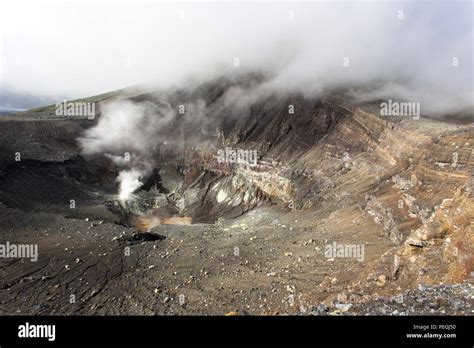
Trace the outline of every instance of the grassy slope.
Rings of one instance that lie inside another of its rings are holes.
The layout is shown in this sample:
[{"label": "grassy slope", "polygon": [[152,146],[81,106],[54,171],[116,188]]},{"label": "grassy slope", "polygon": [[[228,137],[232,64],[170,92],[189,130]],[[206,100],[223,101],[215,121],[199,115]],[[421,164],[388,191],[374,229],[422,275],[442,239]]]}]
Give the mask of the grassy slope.
[{"label": "grassy slope", "polygon": [[[104,101],[108,99],[114,98],[119,96],[123,90],[121,89],[119,90],[113,91],[93,96],[74,100],[68,100],[68,102],[86,102],[90,103],[95,102],[100,102]],[[12,114],[13,115],[20,115],[28,113],[28,114],[32,113],[49,112],[55,112],[56,106],[55,104],[46,106],[32,109]]]}]

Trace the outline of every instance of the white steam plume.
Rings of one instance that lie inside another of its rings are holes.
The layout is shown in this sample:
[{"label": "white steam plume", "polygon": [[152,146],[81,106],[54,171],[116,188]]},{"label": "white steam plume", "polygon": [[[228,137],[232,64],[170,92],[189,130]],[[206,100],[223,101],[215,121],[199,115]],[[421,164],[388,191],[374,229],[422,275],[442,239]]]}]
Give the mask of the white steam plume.
[{"label": "white steam plume", "polygon": [[143,174],[142,172],[136,169],[132,169],[128,170],[124,170],[119,173],[117,180],[120,184],[119,191],[119,199],[123,202],[129,200],[131,194],[143,185],[143,184],[140,180]]},{"label": "white steam plume", "polygon": [[78,140],[84,155],[103,154],[112,160],[118,167],[123,168],[117,178],[119,185],[119,197],[122,202],[130,199],[132,193],[142,186],[142,181],[153,169],[152,151],[157,140],[156,136],[161,127],[166,124],[174,117],[175,113],[170,106],[165,104],[158,106],[150,102],[146,102],[138,104],[130,101],[121,100],[103,105],[100,118],[96,126],[87,130],[84,135]]}]

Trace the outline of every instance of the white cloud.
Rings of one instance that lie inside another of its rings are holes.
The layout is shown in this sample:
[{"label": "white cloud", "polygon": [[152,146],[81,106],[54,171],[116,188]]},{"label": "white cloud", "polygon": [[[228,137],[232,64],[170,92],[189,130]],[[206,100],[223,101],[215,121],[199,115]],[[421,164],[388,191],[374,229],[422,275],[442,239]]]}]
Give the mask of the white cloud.
[{"label": "white cloud", "polygon": [[[366,84],[378,79],[377,89],[364,92],[365,98],[393,93],[420,102],[423,110],[446,112],[473,104],[472,2],[424,2],[416,3],[384,1],[294,3],[276,2],[201,3],[165,2],[120,2],[98,1],[82,3],[74,2],[25,2],[9,0],[1,11],[0,25],[3,32],[3,83],[10,88],[36,94],[86,96],[137,84],[169,85],[178,84],[189,76],[205,79],[232,69],[235,56],[241,60],[239,70],[256,70],[274,73],[271,88],[303,92],[311,95],[329,87]],[[452,67],[453,57],[459,58],[459,68]],[[349,67],[343,68],[343,57],[349,58]],[[294,11],[294,20],[289,19],[289,11]],[[401,9],[404,19],[398,19]]]}]

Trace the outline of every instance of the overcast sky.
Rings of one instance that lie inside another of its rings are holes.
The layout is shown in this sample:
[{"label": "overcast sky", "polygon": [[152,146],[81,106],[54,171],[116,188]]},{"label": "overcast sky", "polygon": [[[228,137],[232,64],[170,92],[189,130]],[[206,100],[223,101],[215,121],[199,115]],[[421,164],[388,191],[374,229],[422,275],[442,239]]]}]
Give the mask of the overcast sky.
[{"label": "overcast sky", "polygon": [[[391,94],[427,103],[443,111],[473,104],[473,6],[471,1],[423,1],[415,3],[394,1],[327,1],[294,3],[286,2],[191,2],[85,1],[33,1],[5,0],[0,5],[1,87],[16,92],[47,96],[87,96],[142,83],[164,86],[179,83],[189,76],[205,79],[233,69],[264,71],[273,73],[272,86],[278,89],[303,91],[308,94],[316,93],[329,86],[363,85],[379,80],[378,88],[368,91],[368,97]],[[234,58],[239,58],[240,67],[233,67]],[[459,65],[453,68],[453,59],[457,59]],[[348,68],[342,65],[348,57]]]}]

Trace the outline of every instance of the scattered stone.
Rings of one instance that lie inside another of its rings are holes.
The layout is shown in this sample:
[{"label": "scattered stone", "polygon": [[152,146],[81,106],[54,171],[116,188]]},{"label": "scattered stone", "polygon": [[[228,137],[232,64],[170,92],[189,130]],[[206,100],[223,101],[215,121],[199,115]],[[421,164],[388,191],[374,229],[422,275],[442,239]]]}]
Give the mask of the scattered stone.
[{"label": "scattered stone", "polygon": [[348,298],[346,294],[344,293],[339,293],[337,296],[337,302],[338,300],[341,304],[342,303],[346,302]]},{"label": "scattered stone", "polygon": [[378,276],[377,280],[377,284],[378,286],[382,286],[385,285],[387,279],[386,275],[381,275],[379,276]]},{"label": "scattered stone", "polygon": [[343,304],[345,303],[338,303],[334,305],[341,313],[345,313],[345,312],[349,311],[349,309],[354,305],[350,303]]},{"label": "scattered stone", "polygon": [[400,294],[398,295],[393,298],[396,303],[401,304],[404,302],[404,298],[403,294]]}]

